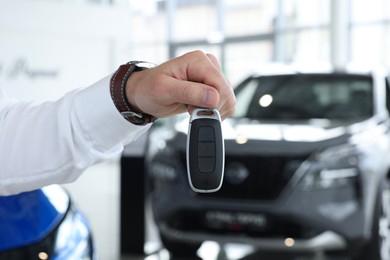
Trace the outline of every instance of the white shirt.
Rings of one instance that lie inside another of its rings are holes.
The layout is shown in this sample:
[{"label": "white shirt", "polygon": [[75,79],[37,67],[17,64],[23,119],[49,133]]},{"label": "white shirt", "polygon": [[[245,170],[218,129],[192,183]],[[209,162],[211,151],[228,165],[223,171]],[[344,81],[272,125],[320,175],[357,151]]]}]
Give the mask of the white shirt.
[{"label": "white shirt", "polygon": [[87,88],[81,89],[70,92],[60,99],[54,102],[36,103],[19,102],[9,98],[0,90],[0,195],[8,195],[31,190],[55,183],[64,183],[73,181],[88,167],[98,162],[114,156],[121,152],[126,144],[134,140],[147,130],[151,126],[136,126],[125,120],[120,114],[114,105],[109,92],[109,76]]}]

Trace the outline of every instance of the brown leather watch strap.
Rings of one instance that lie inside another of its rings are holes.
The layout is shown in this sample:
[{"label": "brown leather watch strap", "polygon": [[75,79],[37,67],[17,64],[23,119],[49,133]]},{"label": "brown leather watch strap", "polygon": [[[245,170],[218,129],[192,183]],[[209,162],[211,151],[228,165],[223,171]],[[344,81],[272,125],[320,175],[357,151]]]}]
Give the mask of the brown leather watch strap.
[{"label": "brown leather watch strap", "polygon": [[140,71],[148,68],[151,66],[147,67],[137,66],[137,64],[147,64],[144,62],[133,61],[126,64],[120,66],[111,78],[110,83],[110,91],[112,99],[116,107],[123,117],[133,124],[138,125],[143,125],[151,123],[157,119],[157,118],[151,115],[134,110],[131,105],[128,101],[126,97],[126,83],[128,79],[133,72]]}]

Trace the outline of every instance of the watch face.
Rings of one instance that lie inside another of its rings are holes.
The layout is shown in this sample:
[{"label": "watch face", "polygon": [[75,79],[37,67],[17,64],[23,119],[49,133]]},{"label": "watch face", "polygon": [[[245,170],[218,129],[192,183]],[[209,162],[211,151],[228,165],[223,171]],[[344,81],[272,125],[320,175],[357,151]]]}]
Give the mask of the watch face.
[{"label": "watch face", "polygon": [[121,114],[125,119],[132,123],[136,125],[143,125],[154,122],[157,118],[152,116],[148,114],[141,113],[137,113],[132,111],[125,111],[121,112]]},{"label": "watch face", "polygon": [[145,119],[143,115],[143,114],[136,113],[132,111],[124,111],[120,113],[125,119],[134,124],[139,125],[143,125],[148,123]]},{"label": "watch face", "polygon": [[136,125],[144,125],[148,123],[149,122],[147,122],[143,119],[136,117],[132,116],[134,117],[125,117],[125,119],[126,119],[130,122]]},{"label": "watch face", "polygon": [[132,64],[141,69],[141,70],[148,69],[152,68],[156,66],[157,65],[149,62],[143,61],[132,61],[128,63],[131,64]]}]

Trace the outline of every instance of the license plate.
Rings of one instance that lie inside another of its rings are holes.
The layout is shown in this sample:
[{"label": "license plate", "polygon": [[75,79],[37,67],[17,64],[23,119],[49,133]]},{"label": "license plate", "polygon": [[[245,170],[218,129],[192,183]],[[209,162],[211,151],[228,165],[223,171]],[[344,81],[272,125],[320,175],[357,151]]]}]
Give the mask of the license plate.
[{"label": "license plate", "polygon": [[207,211],[205,215],[205,220],[208,226],[212,228],[223,229],[229,229],[240,230],[249,229],[253,230],[264,229],[267,225],[267,220],[264,214],[256,213],[231,212],[222,211]]}]

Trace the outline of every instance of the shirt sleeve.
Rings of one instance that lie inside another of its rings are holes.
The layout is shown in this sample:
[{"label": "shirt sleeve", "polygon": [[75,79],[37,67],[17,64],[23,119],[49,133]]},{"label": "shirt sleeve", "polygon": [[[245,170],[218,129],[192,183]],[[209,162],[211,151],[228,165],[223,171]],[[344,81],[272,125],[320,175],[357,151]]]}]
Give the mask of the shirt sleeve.
[{"label": "shirt sleeve", "polygon": [[73,181],[87,168],[96,163],[119,154],[123,151],[124,146],[137,138],[149,129],[150,125],[144,126],[133,125],[122,117],[114,105],[109,92],[109,76],[88,87],[70,92],[60,99],[55,101],[41,103],[27,102],[20,102],[6,97],[4,93],[0,91],[0,195],[9,195],[31,190],[55,183],[65,183]]}]

